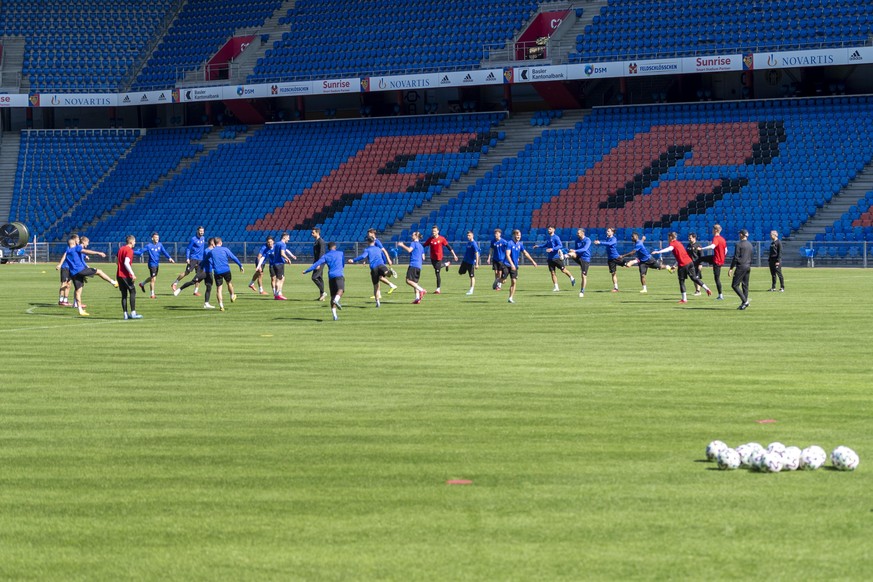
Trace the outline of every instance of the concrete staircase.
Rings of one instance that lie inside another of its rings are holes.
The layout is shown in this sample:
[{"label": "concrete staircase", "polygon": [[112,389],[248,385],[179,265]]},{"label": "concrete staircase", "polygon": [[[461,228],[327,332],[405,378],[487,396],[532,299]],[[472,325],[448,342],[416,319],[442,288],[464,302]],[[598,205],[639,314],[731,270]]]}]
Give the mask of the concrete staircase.
[{"label": "concrete staircase", "polygon": [[0,223],[6,223],[8,219],[13,219],[17,217],[10,216],[11,206],[14,190],[15,177],[17,168],[20,145],[20,135],[16,132],[5,132],[0,135]]},{"label": "concrete staircase", "polygon": [[801,248],[807,247],[809,242],[815,239],[816,234],[824,233],[826,228],[830,226],[870,191],[873,190],[873,161],[870,161],[848,185],[832,198],[830,202],[821,209],[797,230],[791,233],[783,239],[783,265],[788,266],[808,266],[808,261],[801,254]]},{"label": "concrete staircase", "polygon": [[122,92],[129,92],[132,86],[163,39],[174,21],[185,5],[188,0],[177,0],[175,4],[171,6],[163,20],[152,36],[150,41],[137,58],[124,80],[121,84]]},{"label": "concrete staircase", "polygon": [[443,189],[443,191],[406,216],[400,221],[395,223],[381,233],[379,237],[389,240],[393,236],[399,234],[461,194],[501,163],[505,159],[516,155],[545,130],[554,130],[569,129],[584,118],[590,111],[566,111],[561,119],[552,119],[551,126],[530,126],[531,114],[516,115],[503,122],[498,129],[506,132],[505,139],[499,143],[486,154],[481,155],[478,166],[472,169],[458,181]]},{"label": "concrete staircase", "polygon": [[123,203],[111,209],[80,227],[79,231],[83,231],[108,218],[141,199],[149,193],[173,180],[184,171],[198,163],[203,158],[207,156],[217,149],[220,144],[242,143],[260,127],[250,126],[249,131],[237,134],[234,138],[221,138],[222,127],[215,127],[203,138],[194,142],[202,144],[205,148],[190,158],[183,158],[179,165],[167,174],[149,184],[134,194]]},{"label": "concrete staircase", "polygon": [[600,14],[601,8],[607,5],[608,0],[586,0],[572,3],[574,8],[585,8],[582,16],[577,18],[573,9],[553,36],[549,49],[549,57],[554,65],[567,64],[570,52],[576,52],[576,37],[584,32],[585,27],[592,23],[594,17]]},{"label": "concrete staircase", "polygon": [[29,79],[22,79],[24,51],[25,51],[25,38],[18,36],[5,36],[0,36],[0,43],[3,47],[2,62],[0,62],[0,92],[17,93],[23,88],[30,89]]},{"label": "concrete staircase", "polygon": [[[282,33],[289,30],[289,26],[285,24],[280,25],[278,21],[291,9],[295,7],[297,0],[286,0],[261,27],[253,28],[248,28],[236,30],[233,36],[256,35],[252,42],[240,56],[230,63],[229,78],[221,81],[221,84],[244,84],[247,77],[251,74],[258,59],[263,57],[267,49],[273,47],[273,42],[281,38]],[[204,81],[206,62],[201,67],[186,74],[180,85],[192,86],[209,82]],[[262,43],[261,35],[269,34],[269,39]]]}]

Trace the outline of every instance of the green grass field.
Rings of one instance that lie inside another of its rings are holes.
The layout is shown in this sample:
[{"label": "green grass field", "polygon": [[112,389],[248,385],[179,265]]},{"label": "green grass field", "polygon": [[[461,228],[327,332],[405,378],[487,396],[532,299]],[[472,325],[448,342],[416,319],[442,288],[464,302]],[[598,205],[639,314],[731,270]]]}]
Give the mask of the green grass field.
[{"label": "green grass field", "polygon": [[[122,322],[118,291],[96,279],[84,291],[90,319],[57,306],[57,274],[51,266],[0,266],[0,329],[4,336],[0,442],[0,579],[548,580],[563,579],[869,579],[873,560],[873,366],[869,339],[873,272],[858,270],[786,270],[786,294],[770,293],[766,268],[752,271],[752,306],[743,313],[728,285],[724,303],[698,296],[680,307],[675,275],[651,273],[648,296],[641,296],[635,270],[620,270],[622,293],[610,294],[607,270],[593,268],[584,300],[562,279],[563,293],[552,293],[547,269],[523,269],[516,306],[490,289],[489,273],[482,269],[476,296],[464,296],[466,276],[444,275],[443,293],[416,306],[404,285],[375,310],[366,268],[348,267],[345,308],[335,323],[309,280],[290,266],[285,303],[257,296],[247,289],[248,274],[234,274],[240,299],[224,313],[208,312],[188,293],[174,299],[168,287],[178,267],[163,265],[157,301],[138,296],[142,321]],[[855,448],[862,462],[854,474],[828,470],[775,474],[719,471],[703,461],[705,444],[718,437],[733,446],[750,441]],[[422,283],[432,290],[433,271],[425,270]],[[470,486],[446,485],[449,479],[470,479]]]}]

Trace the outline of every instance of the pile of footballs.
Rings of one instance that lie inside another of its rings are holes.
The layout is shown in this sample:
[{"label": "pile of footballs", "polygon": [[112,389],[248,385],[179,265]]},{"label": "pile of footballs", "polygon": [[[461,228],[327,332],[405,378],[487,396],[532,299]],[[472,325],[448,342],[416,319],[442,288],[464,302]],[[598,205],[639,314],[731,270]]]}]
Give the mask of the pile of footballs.
[{"label": "pile of footballs", "polygon": [[[735,470],[741,468],[746,468],[752,471],[772,473],[783,471],[808,470],[816,470],[824,466],[828,458],[824,449],[816,445],[801,449],[795,446],[786,446],[779,442],[774,442],[765,447],[758,443],[748,443],[732,448],[720,440],[714,440],[706,448],[707,460],[716,462],[720,470]],[[841,471],[853,471],[858,467],[860,460],[856,452],[845,446],[837,446],[829,457],[834,468]]]}]

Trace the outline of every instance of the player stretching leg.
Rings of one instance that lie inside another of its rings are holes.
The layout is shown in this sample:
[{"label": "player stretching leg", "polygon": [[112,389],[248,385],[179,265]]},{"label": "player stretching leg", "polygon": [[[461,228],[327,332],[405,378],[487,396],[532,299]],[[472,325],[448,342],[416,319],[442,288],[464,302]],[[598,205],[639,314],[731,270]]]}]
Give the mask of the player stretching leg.
[{"label": "player stretching leg", "polygon": [[[259,249],[255,263],[255,270],[252,278],[248,286],[253,291],[262,295],[266,294],[263,288],[263,266],[267,260],[268,253],[270,253],[274,244],[274,239],[272,236],[268,236],[264,244]],[[255,285],[257,282],[257,288]]]},{"label": "player stretching leg", "polygon": [[387,279],[390,272],[389,267],[385,262],[386,255],[380,247],[375,246],[375,238],[368,236],[365,240],[368,245],[360,256],[348,260],[349,264],[358,262],[367,259],[371,272],[371,280],[373,284],[374,294],[377,309],[381,304],[381,296],[380,283],[383,282],[390,286],[392,291],[397,287]]},{"label": "player stretching leg", "polygon": [[337,246],[335,242],[331,242],[327,244],[327,251],[306,270],[302,273],[304,274],[315,271],[327,264],[329,281],[328,281],[331,300],[331,310],[334,321],[338,320],[337,310],[341,310],[342,306],[340,302],[341,298],[344,293],[344,256],[342,252],[337,250]]},{"label": "player stretching leg", "polygon": [[[69,302],[69,292],[72,282],[69,263],[66,252],[65,252],[56,266],[56,270],[60,271],[60,283],[58,305],[65,307],[69,307],[73,305]],[[68,241],[68,248],[75,246],[72,235]]]},{"label": "player stretching leg", "polygon": [[563,263],[564,258],[562,241],[555,233],[555,226],[550,226],[546,229],[550,237],[544,242],[533,247],[536,248],[545,248],[548,254],[548,267],[554,287],[552,291],[556,292],[560,291],[556,272],[560,271],[566,275],[570,280],[571,286],[575,286],[576,280]]},{"label": "player stretching leg", "polygon": [[420,242],[421,236],[420,232],[416,231],[412,233],[412,244],[408,246],[401,242],[397,243],[397,246],[410,253],[410,260],[406,275],[406,283],[415,290],[415,298],[412,304],[419,304],[427,292],[419,284],[420,277],[423,264],[424,249]]},{"label": "player stretching leg", "polygon": [[[697,234],[694,231],[688,234],[688,243],[686,247],[687,252],[692,261],[695,275],[702,280],[701,273],[699,269],[700,260],[702,255],[702,250],[698,240]],[[695,283],[695,289],[694,296],[701,296],[700,286]]]},{"label": "player stretching leg", "polygon": [[473,231],[468,231],[466,235],[468,240],[465,251],[464,257],[459,267],[459,275],[469,274],[470,282],[470,287],[465,295],[473,295],[475,286],[475,271],[479,263],[480,255],[480,248],[475,239]]},{"label": "player stretching leg", "polygon": [[185,283],[173,291],[174,296],[178,296],[184,289],[194,285],[199,286],[199,283],[204,282],[206,286],[206,290],[204,296],[204,309],[214,309],[215,307],[209,303],[213,284],[211,257],[211,253],[215,246],[215,242],[214,238],[209,238],[201,261],[199,261],[198,270],[193,279]]},{"label": "player stretching leg", "polygon": [[536,269],[538,265],[525,248],[523,242],[521,242],[521,231],[517,229],[512,232],[512,241],[508,243],[506,255],[507,263],[509,270],[509,276],[511,281],[508,302],[515,303],[514,298],[517,284],[519,265],[519,261],[522,255],[526,257]]},{"label": "player stretching leg", "polygon": [[585,231],[582,227],[577,230],[577,237],[574,243],[574,249],[568,251],[568,256],[580,266],[582,282],[580,289],[579,297],[584,299],[584,292],[587,285],[587,276],[590,264],[591,257],[591,253],[590,249],[592,242],[585,234]]},{"label": "player stretching leg", "polygon": [[[196,235],[191,238],[186,249],[186,267],[184,272],[179,275],[171,286],[174,292],[177,289],[179,282],[190,273],[197,273],[199,264],[203,259],[204,250],[206,243],[204,236],[205,231],[203,226],[198,226],[196,230]],[[199,286],[195,286],[194,295],[199,297]]]},{"label": "player stretching leg", "polygon": [[[135,237],[129,234],[126,238],[126,243],[119,250],[117,254],[117,278],[121,295],[121,303],[123,311],[123,317],[125,320],[132,319],[141,319],[142,315],[137,314],[136,309],[136,277],[132,265],[134,254],[133,248],[136,243]],[[128,311],[128,300],[130,309]]]},{"label": "player stretching leg", "polygon": [[635,258],[625,263],[625,267],[639,266],[640,279],[642,288],[640,293],[647,294],[647,283],[646,276],[649,268],[653,268],[659,270],[669,268],[660,260],[654,259],[651,254],[644,245],[645,237],[636,232],[632,233],[632,240],[634,243],[634,250]]},{"label": "player stretching leg", "polygon": [[73,242],[74,244],[67,249],[67,257],[70,267],[70,272],[72,279],[72,283],[75,290],[75,305],[78,307],[79,315],[84,317],[89,316],[82,301],[82,290],[87,278],[95,275],[116,287],[120,286],[117,282],[113,280],[100,270],[86,266],[84,255],[98,256],[102,258],[106,257],[105,253],[86,249],[90,240],[86,237],[81,237],[72,234],[67,243]]},{"label": "player stretching leg", "polygon": [[[159,239],[159,234],[155,232],[151,236],[151,243],[146,244],[144,247],[134,252],[134,256],[140,256],[148,252],[148,266],[150,273],[149,279],[150,289],[150,298],[155,299],[156,278],[159,271],[159,264],[161,255],[165,256],[171,263],[176,263],[163,245]],[[139,287],[145,293],[145,282],[140,282]]]},{"label": "player stretching leg", "polygon": [[722,300],[724,299],[720,277],[721,270],[724,264],[726,256],[726,241],[720,234],[723,228],[718,224],[713,225],[713,236],[711,244],[701,248],[701,252],[708,250],[713,250],[714,254],[710,256],[700,256],[697,267],[704,263],[712,265],[714,279],[718,294],[717,299]]},{"label": "player stretching leg", "polygon": [[713,293],[700,279],[697,275],[690,257],[682,243],[678,240],[678,236],[676,232],[670,232],[668,235],[669,246],[650,253],[659,255],[665,252],[672,251],[675,258],[678,264],[678,276],[681,295],[681,299],[679,303],[683,304],[687,303],[687,295],[685,283],[686,278],[690,278],[694,283],[701,286],[706,292],[709,297]]}]

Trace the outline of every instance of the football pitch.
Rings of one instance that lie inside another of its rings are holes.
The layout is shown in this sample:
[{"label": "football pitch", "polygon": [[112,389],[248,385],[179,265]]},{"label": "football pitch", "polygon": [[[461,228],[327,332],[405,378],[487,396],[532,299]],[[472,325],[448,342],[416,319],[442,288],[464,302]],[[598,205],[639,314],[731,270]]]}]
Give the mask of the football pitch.
[{"label": "football pitch", "polygon": [[[336,323],[300,264],[287,266],[286,303],[247,290],[249,273],[233,273],[239,299],[224,312],[202,310],[202,299],[168,290],[179,266],[162,265],[156,301],[138,292],[139,321],[122,321],[119,291],[94,278],[85,288],[89,319],[57,305],[58,276],[52,265],[0,265],[0,330],[3,334],[0,455],[0,579],[542,580],[619,579],[869,579],[873,560],[873,361],[870,347],[872,270],[786,269],[786,294],[770,293],[767,268],[752,269],[751,307],[742,313],[727,282],[724,301],[698,296],[679,306],[676,275],[649,273],[649,295],[640,295],[636,270],[619,270],[621,293],[611,293],[606,268],[592,268],[584,300],[563,276],[561,293],[552,293],[547,269],[522,268],[516,305],[490,288],[490,271],[480,269],[475,296],[465,296],[467,277],[444,273],[443,294],[411,306],[412,291],[403,284],[376,310],[366,267],[347,266],[344,306]],[[861,457],[859,470],[778,473],[724,472],[705,462],[704,448],[714,438],[734,446],[749,442],[852,447]],[[434,288],[433,271],[425,268],[421,280],[428,291]]]}]

